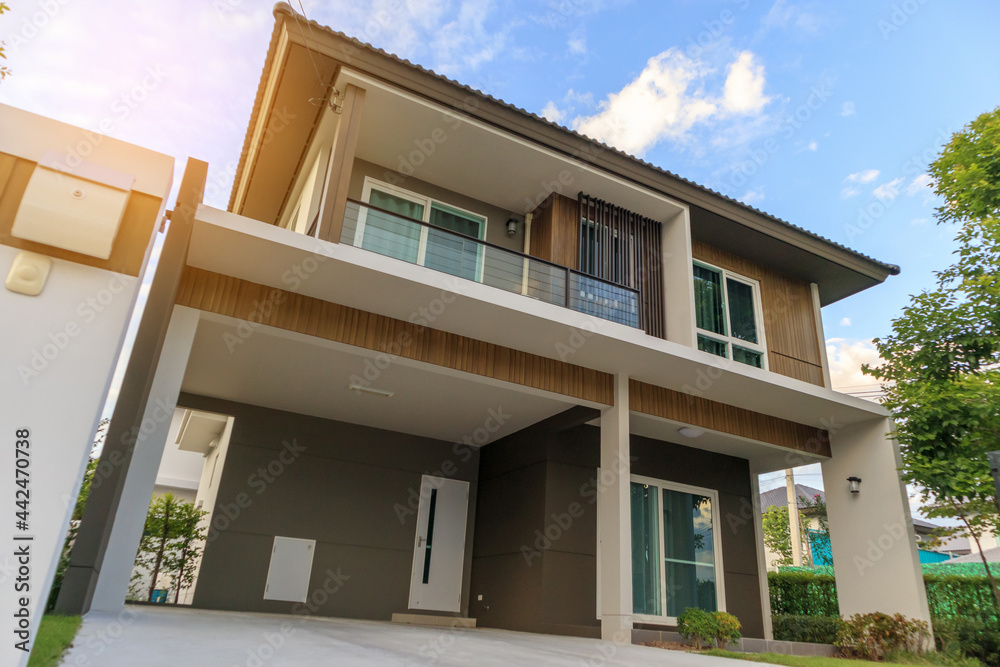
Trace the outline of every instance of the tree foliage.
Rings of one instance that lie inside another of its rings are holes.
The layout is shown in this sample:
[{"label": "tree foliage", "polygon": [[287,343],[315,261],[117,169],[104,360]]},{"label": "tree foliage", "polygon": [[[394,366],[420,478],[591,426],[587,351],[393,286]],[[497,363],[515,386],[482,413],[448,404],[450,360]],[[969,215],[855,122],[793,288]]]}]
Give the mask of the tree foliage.
[{"label": "tree foliage", "polygon": [[[763,513],[763,537],[765,545],[776,556],[775,565],[785,567],[794,565],[788,506],[773,506]],[[818,544],[829,544],[829,531],[826,504],[817,496],[810,499],[805,496],[799,496],[799,533],[804,543],[812,547]],[[814,517],[817,521],[818,529],[810,529],[809,524]],[[815,556],[810,549],[803,549],[803,553],[808,552],[815,565]]]},{"label": "tree foliage", "polygon": [[148,587],[143,593],[144,600],[151,601],[161,577],[170,575],[177,602],[181,590],[194,582],[194,563],[202,553],[205,530],[200,524],[207,512],[196,508],[192,503],[181,501],[168,493],[153,497],[150,503],[135,563],[139,568],[133,576],[133,582],[141,581],[143,572],[150,574]]},{"label": "tree foliage", "polygon": [[864,366],[863,371],[881,380],[885,406],[892,411],[903,456],[903,478],[919,486],[930,517],[958,517],[977,542],[983,531],[1000,529],[994,489],[986,452],[1000,448],[1000,108],[982,115],[954,136],[929,168],[935,192],[944,202],[937,210],[938,224],[956,225],[958,248],[951,266],[935,274],[935,286],[911,297],[909,304],[893,323],[892,335],[874,341],[883,362],[877,367]]},{"label": "tree foliage", "polygon": [[[0,65],[0,81],[1,81],[11,74],[11,70],[5,65]],[[5,47],[5,43],[0,40],[0,59],[6,60]],[[0,2],[0,16],[6,12],[9,11],[9,7],[6,3]]]}]

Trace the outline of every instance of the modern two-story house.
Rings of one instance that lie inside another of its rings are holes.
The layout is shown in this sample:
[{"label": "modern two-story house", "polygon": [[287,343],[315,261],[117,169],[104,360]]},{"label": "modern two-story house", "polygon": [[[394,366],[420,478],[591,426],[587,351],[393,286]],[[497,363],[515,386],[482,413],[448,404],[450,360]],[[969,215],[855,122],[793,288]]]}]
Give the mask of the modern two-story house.
[{"label": "modern two-story house", "polygon": [[313,22],[281,3],[227,211],[204,206],[206,164],[189,161],[103,455],[121,461],[92,492],[58,605],[68,611],[121,608],[164,444],[202,453],[206,461],[198,496],[209,530],[192,600],[193,607],[390,620],[394,615],[454,617],[479,626],[630,641],[672,628],[686,607],[729,611],[740,619],[745,637],[771,637],[757,474],[812,463],[822,463],[842,613],[881,611],[929,619],[912,527],[889,415],[878,405],[831,390],[820,308],[878,285],[899,270]]}]

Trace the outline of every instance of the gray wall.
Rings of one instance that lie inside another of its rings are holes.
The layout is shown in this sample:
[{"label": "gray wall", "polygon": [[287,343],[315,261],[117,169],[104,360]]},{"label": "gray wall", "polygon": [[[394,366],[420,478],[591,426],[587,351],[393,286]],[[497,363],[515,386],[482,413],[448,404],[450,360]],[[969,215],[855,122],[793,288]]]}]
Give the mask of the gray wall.
[{"label": "gray wall", "polygon": [[[482,448],[470,612],[482,626],[550,633],[600,636],[596,610],[596,470],[599,465],[599,429],[586,425],[549,429],[543,423]],[[631,441],[632,473],[717,490],[721,507],[721,533],[727,609],[742,621],[744,637],[763,637],[763,630],[755,532],[752,519],[743,519],[751,501],[750,468],[745,460],[633,435]],[[551,539],[539,538],[547,530]]]},{"label": "gray wall", "polygon": [[[479,452],[468,448],[456,449],[452,443],[183,393],[178,405],[232,415],[235,420],[213,520],[213,530],[205,550],[193,603],[194,607],[261,612],[306,613],[302,605],[262,599],[273,542],[275,535],[317,540],[310,585],[314,608],[307,612],[324,616],[389,620],[392,613],[407,612],[415,530],[415,512],[409,511],[411,492],[419,492],[422,474],[437,474],[449,460],[458,470],[449,477],[471,482],[462,615],[467,614]],[[267,483],[260,470],[277,469],[283,441],[293,441],[306,449]],[[320,592],[328,578],[327,571],[347,575],[335,593]],[[236,516],[241,493],[248,506],[240,508]]]}]

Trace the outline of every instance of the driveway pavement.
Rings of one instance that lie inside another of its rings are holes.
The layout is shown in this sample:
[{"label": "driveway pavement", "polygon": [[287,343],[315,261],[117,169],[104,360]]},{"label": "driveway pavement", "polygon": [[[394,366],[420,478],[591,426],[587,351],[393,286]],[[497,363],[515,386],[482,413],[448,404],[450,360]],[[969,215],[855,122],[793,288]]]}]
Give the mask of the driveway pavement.
[{"label": "driveway pavement", "polygon": [[81,630],[61,665],[113,667],[164,666],[205,667],[299,667],[315,665],[395,667],[429,665],[470,667],[512,665],[592,667],[630,666],[711,667],[743,667],[747,662],[594,640],[483,629],[426,628],[380,622],[181,609],[130,605],[120,614],[92,612],[85,617]]}]

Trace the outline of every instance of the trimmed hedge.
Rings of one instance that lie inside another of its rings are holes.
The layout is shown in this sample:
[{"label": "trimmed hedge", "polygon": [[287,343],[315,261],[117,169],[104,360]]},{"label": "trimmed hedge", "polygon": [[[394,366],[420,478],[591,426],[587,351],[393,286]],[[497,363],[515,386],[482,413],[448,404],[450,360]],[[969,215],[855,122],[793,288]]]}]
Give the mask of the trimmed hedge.
[{"label": "trimmed hedge", "polygon": [[823,574],[818,575],[802,571],[768,572],[768,580],[772,615],[779,615],[839,617],[838,600],[834,576]]},{"label": "trimmed hedge", "polygon": [[842,621],[838,618],[823,616],[773,615],[772,620],[774,639],[782,641],[801,642],[825,644],[835,644]]},{"label": "trimmed hedge", "polygon": [[1000,619],[995,598],[986,576],[973,577],[956,575],[937,575],[925,574],[924,579],[931,616],[936,619],[973,619],[983,622],[988,622]]},{"label": "trimmed hedge", "polygon": [[1000,622],[987,623],[966,618],[936,620],[933,625],[937,648],[949,654],[960,652],[966,656],[978,659],[985,665],[993,667],[1000,667]]},{"label": "trimmed hedge", "polygon": [[[984,622],[1000,621],[1000,614],[988,580],[985,576],[967,576],[944,574],[925,574],[924,578],[931,617],[935,619],[966,618]],[[768,573],[772,615],[781,615],[839,617],[835,578],[827,574],[815,574],[800,570]]]}]

